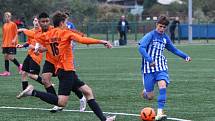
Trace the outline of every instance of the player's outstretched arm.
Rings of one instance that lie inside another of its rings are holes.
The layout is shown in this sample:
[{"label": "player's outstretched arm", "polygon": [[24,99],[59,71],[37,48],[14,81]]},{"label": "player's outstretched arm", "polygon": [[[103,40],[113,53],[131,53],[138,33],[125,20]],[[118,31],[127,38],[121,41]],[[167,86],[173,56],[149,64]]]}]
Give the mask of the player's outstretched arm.
[{"label": "player's outstretched arm", "polygon": [[83,44],[105,44],[103,45],[107,48],[112,48],[112,46],[110,42],[103,40],[94,39],[94,38],[85,37],[75,33],[70,33],[70,39],[68,40],[73,40]]}]

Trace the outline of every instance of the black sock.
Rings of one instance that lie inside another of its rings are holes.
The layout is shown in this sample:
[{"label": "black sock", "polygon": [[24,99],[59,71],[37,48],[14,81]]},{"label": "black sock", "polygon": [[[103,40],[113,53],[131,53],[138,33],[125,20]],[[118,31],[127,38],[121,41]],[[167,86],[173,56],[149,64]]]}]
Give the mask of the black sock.
[{"label": "black sock", "polygon": [[88,100],[88,102],[87,102],[89,106],[91,109],[101,121],[106,121],[106,117],[104,116],[102,111],[99,106],[95,100],[96,99],[90,99],[92,100]]},{"label": "black sock", "polygon": [[76,95],[79,99],[82,99],[83,95],[82,92],[77,89],[72,89],[72,90]]},{"label": "black sock", "polygon": [[26,89],[28,85],[28,81],[22,81],[22,87],[24,91]]},{"label": "black sock", "polygon": [[39,75],[38,78],[36,80],[37,82],[43,85],[42,80],[42,79]]},{"label": "black sock", "polygon": [[11,60],[18,68],[20,65],[20,64],[16,59],[15,57],[13,60]]},{"label": "black sock", "polygon": [[57,95],[55,90],[53,86],[51,85],[50,87],[46,88],[46,90],[47,92],[52,94]]},{"label": "black sock", "polygon": [[5,60],[5,70],[9,72],[9,60]]},{"label": "black sock", "polygon": [[46,102],[50,104],[57,105],[58,105],[58,96],[53,94],[39,91],[35,90],[33,90],[32,95],[33,96],[37,97]]}]

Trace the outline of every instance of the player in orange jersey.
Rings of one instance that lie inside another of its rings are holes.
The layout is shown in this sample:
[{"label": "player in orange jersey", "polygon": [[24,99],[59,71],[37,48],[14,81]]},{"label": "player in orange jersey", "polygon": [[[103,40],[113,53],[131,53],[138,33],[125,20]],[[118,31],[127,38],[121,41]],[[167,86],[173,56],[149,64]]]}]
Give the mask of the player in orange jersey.
[{"label": "player in orange jersey", "polygon": [[[37,41],[34,38],[28,37],[28,39],[26,43],[22,45],[20,44],[17,45],[17,48],[29,47],[28,52],[28,54],[23,63],[22,71],[23,69],[22,76],[22,85],[23,91],[28,85],[27,76],[43,85],[42,80],[43,79],[39,76],[40,70],[40,64],[42,60],[43,55],[41,54],[43,53],[40,53],[36,55],[34,52],[36,44]],[[34,28],[30,30],[34,32],[35,32],[39,30],[39,25],[38,18],[36,17],[34,17],[33,22]]]},{"label": "player in orange jersey", "polygon": [[9,60],[13,62],[18,68],[19,73],[21,73],[22,64],[20,64],[14,56],[16,53],[16,44],[18,43],[17,26],[14,22],[11,21],[12,16],[10,12],[6,12],[4,13],[5,21],[5,22],[2,28],[2,33],[3,37],[2,40],[2,53],[4,54],[5,64],[5,71],[1,73],[0,72],[0,76],[9,76],[12,74],[9,71]]},{"label": "player in orange jersey", "polygon": [[[58,59],[53,55],[51,51],[45,51],[48,49],[49,50],[53,49],[52,48],[51,44],[47,44],[42,41],[40,43],[45,47],[39,47],[42,48],[44,52],[46,52],[46,58],[45,62],[43,66],[42,75],[42,81],[46,89],[46,91],[55,95],[57,95],[53,86],[51,82],[51,78],[52,76],[56,76],[55,73],[55,69],[56,71],[54,64],[57,63]],[[53,28],[50,25],[50,19],[48,14],[44,12],[42,12],[39,16],[39,22],[41,29],[40,31],[35,32],[29,31],[25,29],[20,29],[20,31],[22,31],[29,36],[33,37],[38,34],[49,31]],[[83,112],[85,110],[86,106],[86,99],[80,91],[76,89],[71,90],[74,92],[79,99],[80,103],[80,111]],[[56,106],[50,111],[54,113],[62,110],[63,108],[64,107],[60,107]]]},{"label": "player in orange jersey", "polygon": [[25,96],[35,96],[48,103],[60,106],[65,107],[69,99],[69,95],[70,95],[72,89],[74,89],[74,88],[79,90],[83,93],[87,100],[87,102],[89,106],[96,115],[101,121],[113,121],[115,120],[115,116],[107,117],[104,116],[102,111],[100,107],[97,103],[93,95],[92,89],[82,81],[80,80],[76,74],[74,64],[73,54],[71,45],[71,41],[75,40],[76,41],[80,43],[87,44],[104,44],[105,47],[110,48],[113,46],[107,41],[90,38],[85,37],[66,29],[66,15],[60,12],[57,12],[53,17],[53,21],[55,28],[45,33],[40,36],[36,37],[37,39],[51,45],[52,49],[48,50],[49,51],[58,58],[58,61],[55,66],[57,66],[57,72],[59,81],[59,85],[58,96],[48,93],[39,91],[34,89],[35,88],[31,85],[30,85],[22,92],[17,96],[17,98],[21,98]]}]

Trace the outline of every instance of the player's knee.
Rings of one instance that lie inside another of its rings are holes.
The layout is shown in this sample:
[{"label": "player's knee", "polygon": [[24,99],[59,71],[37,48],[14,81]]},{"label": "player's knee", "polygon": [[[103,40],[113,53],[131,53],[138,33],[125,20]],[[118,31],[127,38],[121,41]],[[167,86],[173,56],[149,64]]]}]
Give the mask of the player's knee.
[{"label": "player's knee", "polygon": [[92,93],[92,89],[89,87],[88,87],[85,92],[84,94],[88,96],[90,96],[94,93]]},{"label": "player's knee", "polygon": [[59,100],[58,105],[58,106],[63,107],[65,107],[67,103],[65,102],[60,102]]},{"label": "player's knee", "polygon": [[159,89],[164,88],[166,88],[166,84],[167,85],[165,80],[162,80],[158,82],[158,85]]},{"label": "player's knee", "polygon": [[58,96],[58,106],[63,107],[65,107],[67,104],[68,100],[68,96]]},{"label": "player's knee", "polygon": [[42,78],[42,83],[46,86],[50,86],[51,85],[50,78],[46,77],[44,78]]},{"label": "player's knee", "polygon": [[81,90],[82,90],[82,92],[87,99],[88,100],[95,98],[93,96],[93,94],[92,89],[90,87],[86,85],[84,85]]}]

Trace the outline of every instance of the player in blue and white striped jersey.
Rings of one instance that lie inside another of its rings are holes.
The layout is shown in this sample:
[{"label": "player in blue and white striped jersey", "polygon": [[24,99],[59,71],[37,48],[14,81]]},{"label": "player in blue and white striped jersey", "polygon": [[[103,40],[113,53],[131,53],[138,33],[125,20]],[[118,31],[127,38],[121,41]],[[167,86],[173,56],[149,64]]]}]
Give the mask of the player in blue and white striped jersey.
[{"label": "player in blue and white striped jersey", "polygon": [[169,23],[169,20],[164,16],[160,16],[156,24],[156,29],[146,34],[139,42],[139,53],[141,54],[142,58],[142,68],[141,68],[143,80],[144,89],[143,92],[143,97],[150,100],[153,99],[154,95],[154,88],[155,84],[158,84],[159,92],[158,99],[157,97],[158,108],[157,113],[156,120],[162,120],[168,117],[163,113],[163,109],[166,101],[166,90],[167,86],[170,82],[168,72],[167,60],[164,55],[164,49],[166,49],[169,51],[182,58],[187,62],[191,61],[191,58],[180,50],[175,47],[171,41],[167,34],[165,34],[165,31]]}]

